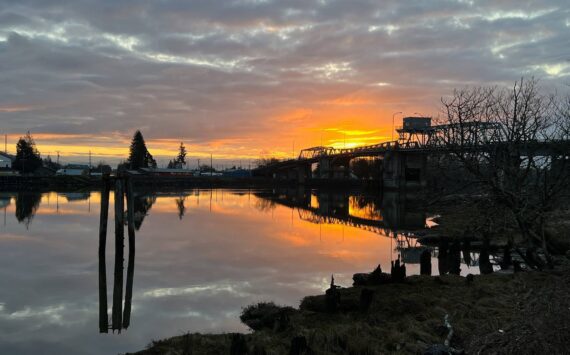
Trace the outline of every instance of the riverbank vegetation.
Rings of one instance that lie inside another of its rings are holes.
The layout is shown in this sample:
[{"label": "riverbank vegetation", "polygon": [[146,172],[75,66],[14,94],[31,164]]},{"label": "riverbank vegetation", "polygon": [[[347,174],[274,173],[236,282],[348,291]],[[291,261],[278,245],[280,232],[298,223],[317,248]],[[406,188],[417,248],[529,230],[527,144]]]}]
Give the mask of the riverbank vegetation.
[{"label": "riverbank vegetation", "polygon": [[464,277],[452,275],[436,276],[414,276],[406,278],[404,282],[335,289],[336,297],[332,308],[327,295],[305,297],[299,309],[263,303],[244,308],[241,319],[255,331],[248,334],[186,334],[168,339],[152,342],[147,349],[135,354],[141,355],[168,354],[411,354],[425,353],[435,354],[437,349],[451,353],[481,354],[504,353],[512,354],[565,353],[570,339],[570,333],[563,330],[570,328],[570,299],[566,296],[570,290],[570,261],[565,258],[554,258],[557,269],[538,272],[502,273]]}]

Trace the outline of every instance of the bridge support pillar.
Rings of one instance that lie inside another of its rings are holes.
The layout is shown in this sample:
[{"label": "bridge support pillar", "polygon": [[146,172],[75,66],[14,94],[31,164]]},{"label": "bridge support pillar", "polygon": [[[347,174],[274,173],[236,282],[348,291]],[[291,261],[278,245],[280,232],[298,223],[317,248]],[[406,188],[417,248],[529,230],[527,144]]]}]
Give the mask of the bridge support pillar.
[{"label": "bridge support pillar", "polygon": [[294,177],[299,184],[303,184],[307,181],[306,180],[311,178],[312,177],[311,164],[298,164],[293,170],[295,177]]},{"label": "bridge support pillar", "polygon": [[409,187],[425,187],[427,183],[426,179],[427,159],[426,153],[420,152],[409,152],[393,150],[387,152],[384,157],[383,164],[383,186],[386,188],[390,188],[395,189]]},{"label": "bridge support pillar", "polygon": [[349,165],[350,159],[348,158],[337,159],[322,158],[319,162],[319,172],[318,177],[320,178],[329,179],[333,178],[338,179],[346,179],[350,177],[350,169]]},{"label": "bridge support pillar", "polygon": [[332,163],[330,159],[326,158],[319,159],[318,177],[322,179],[327,179],[332,177]]}]

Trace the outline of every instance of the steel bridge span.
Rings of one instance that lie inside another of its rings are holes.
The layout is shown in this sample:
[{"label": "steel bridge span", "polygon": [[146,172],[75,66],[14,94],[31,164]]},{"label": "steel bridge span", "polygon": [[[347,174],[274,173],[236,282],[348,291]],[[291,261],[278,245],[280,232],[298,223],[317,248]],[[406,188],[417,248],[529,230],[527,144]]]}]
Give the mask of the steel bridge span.
[{"label": "steel bridge span", "polygon": [[[404,126],[397,129],[399,137],[397,141],[392,141],[352,148],[338,148],[321,146],[303,149],[296,159],[290,159],[256,169],[255,174],[279,180],[287,180],[302,184],[311,179],[350,179],[350,160],[366,157],[380,159],[382,163],[380,173],[383,187],[391,188],[421,187],[426,185],[427,156],[448,153],[457,149],[465,152],[472,151],[500,152],[506,148],[504,130],[500,124],[485,122],[474,122],[464,123],[459,129],[457,125],[431,125],[431,118],[423,117],[405,117]],[[517,154],[524,156],[530,154],[548,156],[568,156],[570,152],[570,140],[541,142],[537,141],[528,141],[516,147]],[[452,143],[459,130],[461,137],[461,145],[455,147]],[[318,164],[318,169],[313,169],[314,164]]]}]

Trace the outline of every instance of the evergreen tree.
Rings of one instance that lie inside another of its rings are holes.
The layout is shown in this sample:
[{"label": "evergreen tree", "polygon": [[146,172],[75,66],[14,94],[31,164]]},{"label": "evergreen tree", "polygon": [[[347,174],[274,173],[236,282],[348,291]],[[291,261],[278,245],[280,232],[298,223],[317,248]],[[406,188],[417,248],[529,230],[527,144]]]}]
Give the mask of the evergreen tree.
[{"label": "evergreen tree", "polygon": [[178,157],[177,158],[176,160],[179,165],[180,168],[182,168],[185,164],[186,166],[186,162],[185,158],[187,154],[186,149],[182,141],[180,144]]},{"label": "evergreen tree", "polygon": [[130,150],[129,157],[126,162],[129,169],[133,169],[146,168],[150,167],[152,168],[156,168],[156,162],[153,157],[148,151],[143,137],[141,132],[137,130],[134,135],[130,146]]},{"label": "evergreen tree", "polygon": [[13,168],[23,173],[29,173],[33,172],[38,168],[42,166],[42,160],[40,154],[37,149],[34,141],[31,135],[28,130],[26,135],[20,138],[16,146],[16,158],[13,164]]}]

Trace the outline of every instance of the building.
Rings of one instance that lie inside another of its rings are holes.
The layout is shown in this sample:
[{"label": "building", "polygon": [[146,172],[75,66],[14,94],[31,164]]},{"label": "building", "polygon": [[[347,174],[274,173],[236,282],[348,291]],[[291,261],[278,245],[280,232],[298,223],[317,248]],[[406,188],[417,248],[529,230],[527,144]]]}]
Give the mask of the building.
[{"label": "building", "polygon": [[239,178],[248,178],[252,176],[251,172],[250,170],[242,169],[231,169],[229,170],[223,171],[223,173],[222,173],[224,177]]},{"label": "building", "polygon": [[429,129],[431,126],[431,118],[429,117],[404,117],[403,120],[403,125],[402,129],[403,131],[410,130],[416,130],[420,131]]},{"label": "building", "polygon": [[[194,177],[194,172],[190,170],[185,169],[181,169],[175,168],[176,169],[160,168],[139,168],[138,172],[143,175],[155,176],[170,177],[178,176],[176,177]],[[128,172],[131,173],[131,171]]]},{"label": "building", "polygon": [[56,175],[69,175],[73,176],[86,175],[89,173],[89,166],[87,165],[75,164],[69,164],[64,167],[64,168],[57,170]]},{"label": "building", "polygon": [[4,153],[0,153],[0,169],[5,170],[11,170],[12,168],[12,163],[14,159],[14,156]]}]

